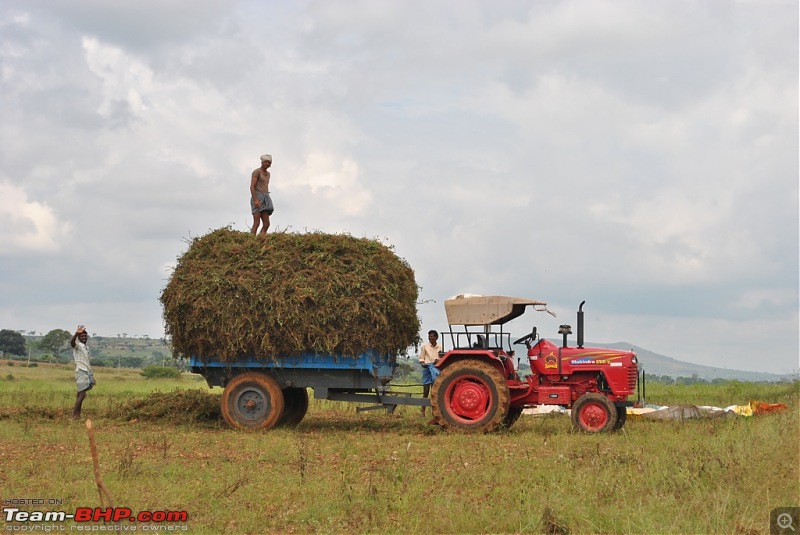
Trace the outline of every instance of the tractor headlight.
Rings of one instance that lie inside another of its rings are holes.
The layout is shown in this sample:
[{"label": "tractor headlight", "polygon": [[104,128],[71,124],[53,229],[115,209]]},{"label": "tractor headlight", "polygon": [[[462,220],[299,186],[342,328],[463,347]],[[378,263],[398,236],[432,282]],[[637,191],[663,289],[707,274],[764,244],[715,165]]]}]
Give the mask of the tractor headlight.
[{"label": "tractor headlight", "polygon": [[636,356],[634,354],[631,359],[632,363],[634,364],[638,364],[638,360]]}]

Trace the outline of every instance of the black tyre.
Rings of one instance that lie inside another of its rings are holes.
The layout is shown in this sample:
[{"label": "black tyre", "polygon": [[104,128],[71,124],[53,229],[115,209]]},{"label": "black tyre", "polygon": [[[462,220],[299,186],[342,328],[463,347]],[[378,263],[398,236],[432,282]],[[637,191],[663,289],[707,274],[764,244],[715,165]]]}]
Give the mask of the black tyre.
[{"label": "black tyre", "polygon": [[614,431],[621,429],[625,424],[627,417],[627,407],[620,405],[616,405],[617,413],[617,420],[613,428]]},{"label": "black tyre", "polygon": [[605,396],[597,393],[587,393],[576,400],[571,410],[571,418],[573,426],[577,429],[588,433],[607,432],[613,430],[618,419],[616,406]]},{"label": "black tyre", "polygon": [[472,432],[486,432],[494,430],[503,423],[509,411],[510,396],[507,383],[499,370],[487,362],[473,359],[456,362],[446,367],[434,382],[431,389],[431,400],[433,413],[439,424],[445,427]]},{"label": "black tyre", "polygon": [[276,425],[291,427],[298,425],[303,419],[308,409],[309,403],[308,393],[306,388],[292,387],[283,388],[284,406],[284,410]]},{"label": "black tyre", "polygon": [[284,398],[283,393],[274,379],[262,373],[252,372],[236,376],[225,388],[221,402],[221,411],[224,419],[232,428],[247,429],[270,429],[277,423],[284,410]]},{"label": "black tyre", "polygon": [[523,412],[523,407],[510,407],[506,416],[503,421],[503,426],[507,428],[512,426],[519,418]]}]

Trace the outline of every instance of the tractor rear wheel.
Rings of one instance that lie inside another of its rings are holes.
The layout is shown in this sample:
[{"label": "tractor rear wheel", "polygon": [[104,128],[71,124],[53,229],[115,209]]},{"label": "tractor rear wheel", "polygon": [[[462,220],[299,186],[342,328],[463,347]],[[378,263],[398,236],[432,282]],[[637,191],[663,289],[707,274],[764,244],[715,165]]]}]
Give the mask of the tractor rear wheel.
[{"label": "tractor rear wheel", "polygon": [[270,429],[277,423],[284,410],[284,396],[278,384],[273,378],[261,373],[251,372],[238,375],[226,385],[221,402],[221,411],[224,419],[231,427],[241,429]]},{"label": "tractor rear wheel", "polygon": [[605,396],[597,393],[587,393],[576,400],[571,409],[571,417],[572,423],[575,428],[585,432],[594,433],[611,431],[614,427],[618,419],[616,406]]},{"label": "tractor rear wheel", "polygon": [[298,425],[303,419],[307,411],[309,403],[308,393],[306,388],[294,387],[287,387],[282,390],[284,399],[284,410],[276,425],[281,426],[288,426],[290,427]]},{"label": "tractor rear wheel", "polygon": [[431,389],[431,400],[433,413],[439,424],[447,428],[457,429],[472,432],[487,432],[495,429],[502,424],[509,411],[510,396],[507,383],[499,370],[487,362],[474,359],[469,359],[456,362],[446,367],[434,382]]}]

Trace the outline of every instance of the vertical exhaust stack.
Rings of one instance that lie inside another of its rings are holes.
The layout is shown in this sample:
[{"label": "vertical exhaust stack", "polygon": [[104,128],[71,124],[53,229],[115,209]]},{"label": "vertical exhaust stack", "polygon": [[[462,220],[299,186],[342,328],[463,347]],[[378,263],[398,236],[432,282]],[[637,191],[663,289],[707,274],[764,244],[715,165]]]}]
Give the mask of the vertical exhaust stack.
[{"label": "vertical exhaust stack", "polygon": [[579,309],[577,313],[577,347],[582,349],[584,344],[584,313],[582,309],[583,305],[585,304],[585,300],[580,303]]}]

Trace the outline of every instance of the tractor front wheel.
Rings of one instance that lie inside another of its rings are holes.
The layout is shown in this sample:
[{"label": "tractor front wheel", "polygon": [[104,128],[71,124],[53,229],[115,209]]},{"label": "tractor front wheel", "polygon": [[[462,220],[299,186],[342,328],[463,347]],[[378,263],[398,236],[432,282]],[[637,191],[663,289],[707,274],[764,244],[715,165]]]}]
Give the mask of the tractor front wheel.
[{"label": "tractor front wheel", "polygon": [[577,429],[585,432],[594,433],[611,431],[615,426],[618,420],[617,409],[613,403],[604,395],[596,393],[587,393],[576,400],[571,410],[571,418],[573,426]]},{"label": "tractor front wheel", "polygon": [[503,423],[509,411],[510,396],[507,383],[499,370],[487,362],[479,360],[470,359],[456,362],[446,367],[434,382],[431,389],[431,400],[433,413],[441,426],[472,432],[488,432],[494,430]]},{"label": "tractor front wheel", "polygon": [[278,384],[273,378],[261,373],[250,372],[238,375],[227,384],[223,393],[221,403],[221,411],[224,419],[231,427],[241,429],[270,429],[276,424],[284,411],[284,395]]}]

